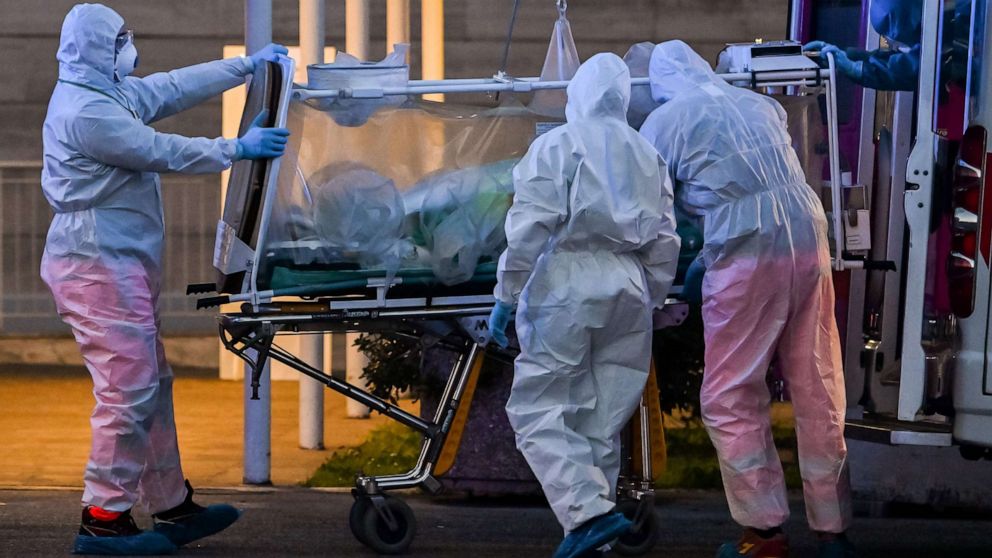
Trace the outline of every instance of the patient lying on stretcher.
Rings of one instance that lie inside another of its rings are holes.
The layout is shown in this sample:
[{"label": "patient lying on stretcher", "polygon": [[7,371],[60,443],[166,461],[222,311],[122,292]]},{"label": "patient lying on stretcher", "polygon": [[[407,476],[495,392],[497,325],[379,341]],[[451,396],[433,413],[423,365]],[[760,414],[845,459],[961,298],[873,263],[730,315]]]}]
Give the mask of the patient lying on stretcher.
[{"label": "patient lying on stretcher", "polygon": [[479,263],[494,261],[505,247],[504,220],[512,199],[512,170],[518,159],[510,159],[477,167],[440,172],[427,176],[401,193],[393,181],[365,166],[351,163],[338,164],[323,168],[306,179],[299,177],[309,203],[292,205],[283,212],[283,226],[292,229],[291,237],[304,241],[318,241],[320,247],[306,257],[311,260],[315,257],[320,261],[296,261],[301,265],[351,263],[363,270],[381,269],[391,274],[403,269],[430,269],[441,283],[452,286],[472,279]]}]

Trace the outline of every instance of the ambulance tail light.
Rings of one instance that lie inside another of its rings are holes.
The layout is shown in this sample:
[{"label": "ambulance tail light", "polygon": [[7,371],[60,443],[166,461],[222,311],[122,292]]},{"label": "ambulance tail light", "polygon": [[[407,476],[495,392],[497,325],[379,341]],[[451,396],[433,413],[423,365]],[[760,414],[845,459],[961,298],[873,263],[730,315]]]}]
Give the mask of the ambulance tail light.
[{"label": "ambulance tail light", "polygon": [[986,154],[987,132],[982,126],[971,126],[964,135],[954,169],[953,190],[953,204],[952,245],[948,268],[950,295],[952,309],[957,316],[963,318],[970,316],[974,308],[976,277],[976,265],[980,248],[987,263],[992,221],[992,215],[986,214],[988,225],[983,224],[983,206],[992,204],[992,193],[985,193]]}]

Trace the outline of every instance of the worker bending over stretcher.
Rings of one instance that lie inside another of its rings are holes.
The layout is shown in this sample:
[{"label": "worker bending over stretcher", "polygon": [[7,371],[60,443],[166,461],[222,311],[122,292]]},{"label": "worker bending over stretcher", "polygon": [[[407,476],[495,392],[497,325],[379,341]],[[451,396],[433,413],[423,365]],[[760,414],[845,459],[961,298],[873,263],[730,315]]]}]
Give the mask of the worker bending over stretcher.
[{"label": "worker bending over stretcher", "polygon": [[647,376],[651,355],[652,310],[663,305],[675,273],[680,244],[673,212],[673,196],[665,165],[653,147],[626,124],[626,116],[630,95],[630,74],[622,59],[612,54],[598,54],[581,66],[567,88],[566,124],[539,137],[513,172],[515,196],[505,223],[508,245],[498,264],[497,303],[490,318],[491,337],[503,346],[508,343],[504,332],[512,309],[516,305],[516,331],[520,347],[507,413],[516,434],[517,445],[540,482],[554,512],[567,534],[554,557],[584,557],[624,533],[632,523],[613,510],[620,463],[619,433],[638,405]]},{"label": "worker bending over stretcher", "polygon": [[680,208],[703,221],[704,247],[690,274],[704,271],[702,287],[705,352],[705,368],[701,396],[702,417],[719,457],[725,490],[733,518],[747,529],[739,543],[723,545],[717,557],[785,557],[789,548],[781,527],[789,515],[784,477],[772,437],[766,374],[775,357],[788,383],[794,410],[801,472],[809,524],[819,534],[821,558],[854,556],[853,548],[843,535],[852,518],[843,426],[846,403],[824,212],[813,190],[808,186],[787,130],[785,110],[773,99],[729,84],[717,77],[705,61],[680,40],[657,45],[649,62],[652,97],[661,104],[646,120],[640,131],[655,146],[668,164]]},{"label": "worker bending over stretcher", "polygon": [[[253,127],[240,139],[189,138],[155,131],[148,124],[194,106],[244,82],[257,66],[288,51],[272,44],[252,56],[211,62],[142,78],[128,77],[137,65],[137,49],[121,15],[100,4],[83,4],[73,7],[64,20],[58,53],[59,79],[52,96],[43,130],[44,162],[41,185],[55,215],[49,228],[40,274],[51,289],[61,318],[71,327],[94,383],[95,408],[91,417],[92,447],[84,479],[82,523],[73,550],[82,554],[142,555],[172,553],[177,547],[226,528],[238,518],[239,512],[229,505],[202,507],[192,501],[193,492],[182,473],[173,414],[172,374],[161,343],[157,305],[162,279],[163,210],[158,172],[215,173],[229,168],[234,160],[273,157],[283,153],[288,130]],[[154,516],[154,531],[138,530],[129,511],[140,501]]]}]

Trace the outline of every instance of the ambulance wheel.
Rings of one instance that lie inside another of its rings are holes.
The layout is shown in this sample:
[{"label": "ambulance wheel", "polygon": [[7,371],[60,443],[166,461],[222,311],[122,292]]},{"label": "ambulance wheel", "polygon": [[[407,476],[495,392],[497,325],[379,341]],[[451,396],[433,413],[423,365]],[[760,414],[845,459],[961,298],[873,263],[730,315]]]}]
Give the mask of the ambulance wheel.
[{"label": "ambulance wheel", "polygon": [[360,534],[355,536],[370,548],[380,554],[391,555],[405,553],[409,548],[416,534],[416,522],[412,509],[403,501],[393,497],[385,496],[381,504],[382,513],[371,500],[363,511],[359,530]]},{"label": "ambulance wheel", "polygon": [[638,512],[640,507],[640,502],[636,500],[624,500],[617,504],[616,510],[635,523],[634,527],[618,539],[612,548],[617,554],[625,556],[640,556],[648,553],[654,548],[660,537],[660,520],[654,508],[644,510],[645,515],[642,523],[639,528],[636,524]]},{"label": "ambulance wheel", "polygon": [[371,502],[367,496],[357,496],[350,510],[349,517],[349,527],[353,536],[361,543],[367,545],[362,525],[367,508],[373,507]]}]

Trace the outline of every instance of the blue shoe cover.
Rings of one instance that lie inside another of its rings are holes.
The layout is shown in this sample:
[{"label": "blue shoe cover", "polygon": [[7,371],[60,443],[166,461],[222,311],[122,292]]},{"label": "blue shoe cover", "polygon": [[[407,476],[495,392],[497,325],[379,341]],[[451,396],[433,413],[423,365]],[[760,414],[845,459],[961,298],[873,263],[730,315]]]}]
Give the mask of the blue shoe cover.
[{"label": "blue shoe cover", "polygon": [[554,554],[554,558],[579,558],[609,543],[632,528],[633,523],[621,513],[614,512],[591,520],[566,536]]},{"label": "blue shoe cover", "polygon": [[99,536],[77,535],[73,549],[74,554],[123,556],[132,555],[146,556],[151,555],[164,555],[171,554],[177,551],[177,546],[166,537],[161,534],[150,531],[145,531],[139,534],[124,536]]},{"label": "blue shoe cover", "polygon": [[166,537],[177,547],[185,545],[193,541],[218,533],[231,525],[240,517],[241,513],[238,509],[226,504],[210,505],[198,513],[186,517],[179,521],[173,522],[157,520],[154,525],[154,532]]},{"label": "blue shoe cover", "polygon": [[857,553],[855,547],[846,537],[840,537],[827,541],[821,541],[818,546],[817,558],[857,558]]},{"label": "blue shoe cover", "polygon": [[716,558],[739,558],[741,555],[738,553],[736,544],[731,543],[725,543],[720,546],[716,555]]}]

